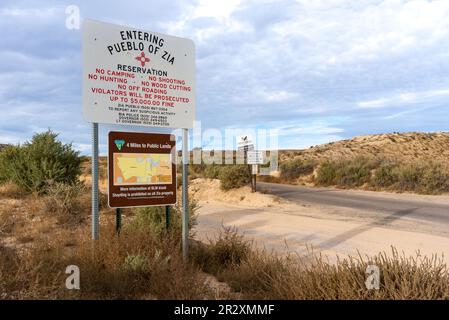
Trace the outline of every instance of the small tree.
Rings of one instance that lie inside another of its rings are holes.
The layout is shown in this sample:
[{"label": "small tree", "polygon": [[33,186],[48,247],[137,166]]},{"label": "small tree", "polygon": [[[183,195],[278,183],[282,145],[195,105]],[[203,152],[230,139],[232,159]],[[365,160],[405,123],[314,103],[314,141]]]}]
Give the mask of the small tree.
[{"label": "small tree", "polygon": [[28,191],[41,193],[45,191],[49,183],[54,182],[66,183],[71,184],[77,182],[81,171],[81,167],[82,159],[77,151],[73,150],[72,144],[65,144],[57,140],[58,135],[50,130],[43,133],[35,134],[31,140],[22,145],[6,147],[0,154],[0,179],[12,181],[22,188]]}]

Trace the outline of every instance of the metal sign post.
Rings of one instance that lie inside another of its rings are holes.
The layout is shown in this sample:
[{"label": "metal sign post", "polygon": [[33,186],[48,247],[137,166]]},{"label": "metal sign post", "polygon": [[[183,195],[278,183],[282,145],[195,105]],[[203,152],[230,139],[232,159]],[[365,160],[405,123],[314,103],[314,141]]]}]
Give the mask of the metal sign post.
[{"label": "metal sign post", "polygon": [[116,233],[118,237],[120,235],[121,227],[121,208],[116,208]]},{"label": "metal sign post", "polygon": [[263,155],[262,151],[255,151],[253,150],[248,152],[248,159],[247,163],[251,165],[252,165],[252,192],[256,192],[256,178],[258,171],[258,166],[259,164],[263,164]]},{"label": "metal sign post", "polygon": [[170,206],[166,205],[168,206],[165,206],[165,214],[166,230],[168,231],[170,227]]},{"label": "metal sign post", "polygon": [[188,129],[183,129],[182,144],[182,167],[182,203],[183,207],[182,214],[182,247],[183,257],[185,261],[187,261],[188,255],[188,247],[189,225],[188,191],[188,165],[189,161],[188,142]]},{"label": "metal sign post", "polygon": [[99,240],[99,220],[98,187],[98,177],[99,179],[98,169],[98,123],[92,123],[92,159],[91,157],[92,165],[92,240]]},{"label": "metal sign post", "polygon": [[258,171],[258,166],[257,164],[253,164],[252,167],[252,171],[253,183],[253,187],[252,191],[255,192],[257,191],[256,184],[256,179]]}]

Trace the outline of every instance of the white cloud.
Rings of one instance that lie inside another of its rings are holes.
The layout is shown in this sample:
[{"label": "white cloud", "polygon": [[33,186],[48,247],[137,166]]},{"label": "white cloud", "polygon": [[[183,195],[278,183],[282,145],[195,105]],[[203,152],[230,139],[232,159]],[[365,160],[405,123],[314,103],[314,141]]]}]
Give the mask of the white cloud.
[{"label": "white cloud", "polygon": [[41,8],[28,8],[10,7],[0,8],[0,16],[19,18],[25,18],[34,17],[43,18],[53,16],[57,13],[60,12],[60,8],[52,7],[39,9]]},{"label": "white cloud", "polygon": [[237,9],[241,2],[241,0],[212,1],[206,0],[200,0],[197,6],[193,10],[193,18],[210,17],[215,18],[220,20],[224,20],[229,19],[230,15]]},{"label": "white cloud", "polygon": [[440,89],[423,91],[415,92],[406,92],[395,94],[386,98],[381,98],[372,100],[357,102],[358,106],[362,108],[382,108],[394,106],[404,106],[404,105],[420,103],[431,101],[433,99],[444,97],[449,95],[449,88],[447,89]]},{"label": "white cloud", "polygon": [[[174,1],[152,1],[150,7],[145,1],[111,2],[95,2],[84,0],[72,3],[80,6],[82,16],[191,38],[195,40],[197,56],[197,115],[204,125],[218,128],[240,126],[281,128],[281,140],[290,146],[297,141],[297,145],[314,144],[339,137],[383,131],[424,130],[446,130],[443,120],[449,116],[445,102],[449,91],[449,1],[353,0],[288,0]],[[29,138],[33,129],[50,127],[64,131],[64,138],[74,140],[83,151],[89,143],[89,126],[81,119],[80,92],[81,82],[80,31],[70,32],[64,28],[64,9],[55,9],[53,2],[19,2],[4,0],[0,6],[0,27],[3,31],[0,46],[0,107],[4,110],[13,110],[0,120],[0,139]],[[50,106],[58,113],[58,117],[44,116]]]}]

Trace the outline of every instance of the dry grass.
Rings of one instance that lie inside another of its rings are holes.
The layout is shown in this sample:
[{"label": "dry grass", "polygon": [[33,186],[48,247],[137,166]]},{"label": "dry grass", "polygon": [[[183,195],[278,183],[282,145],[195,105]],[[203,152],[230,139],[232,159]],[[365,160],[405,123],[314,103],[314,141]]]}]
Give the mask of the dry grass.
[{"label": "dry grass", "polygon": [[[419,256],[412,258],[399,255],[395,250],[391,254],[383,253],[368,259],[360,257],[341,260],[335,265],[328,263],[319,257],[310,262],[304,262],[291,257],[282,259],[262,253],[253,253],[243,264],[222,272],[221,278],[230,283],[235,289],[243,291],[247,298],[278,299],[323,299],[327,300],[344,299],[447,299],[449,295],[449,280],[446,265],[436,258],[424,258]],[[379,267],[381,275],[380,290],[368,290],[365,285],[367,276],[365,272],[368,265],[375,265]]]},{"label": "dry grass", "polygon": [[[282,257],[275,254],[253,248],[250,243],[235,235],[230,235],[226,230],[224,238],[232,241],[222,241],[223,236],[219,237],[217,241],[195,247],[194,257],[204,269],[215,274],[219,280],[227,282],[244,299],[324,299],[328,300],[345,299],[449,299],[449,275],[447,265],[436,256],[424,257],[418,254],[414,258],[399,254],[393,247],[390,253],[382,253],[370,258],[360,257],[340,259],[334,265],[320,256],[312,254],[306,257],[300,257],[293,255]],[[365,285],[367,277],[366,270],[368,265],[375,265],[380,268],[380,290],[368,290]],[[240,259],[229,259],[235,255]]]},{"label": "dry grass", "polygon": [[77,183],[70,185],[62,183],[52,183],[47,189],[46,195],[43,199],[45,206],[44,210],[49,214],[57,216],[58,221],[61,225],[70,226],[78,225],[86,219],[90,208],[90,200],[91,196],[83,183]]},{"label": "dry grass", "polygon": [[25,191],[12,182],[7,181],[9,182],[0,183],[0,199],[19,199],[24,197],[28,194]]},{"label": "dry grass", "polygon": [[[112,216],[107,215],[108,210],[102,210],[101,239],[93,245],[90,235],[90,226],[77,220],[70,228],[62,228],[55,214],[46,210],[52,195],[38,197],[28,195],[20,199],[1,199],[0,216],[0,299],[224,299],[230,298],[253,299],[257,298],[266,299],[449,299],[449,278],[447,266],[435,256],[409,258],[394,251],[367,258],[363,257],[341,259],[336,263],[330,263],[321,257],[311,254],[306,257],[290,256],[284,257],[257,249],[234,229],[226,227],[219,236],[206,244],[192,241],[190,261],[186,263],[182,260],[179,228],[173,228],[173,232],[163,232],[154,226],[154,220],[138,220],[132,211],[128,212],[120,237],[116,237]],[[65,285],[66,275],[65,270],[68,265],[78,265],[81,273],[81,290],[66,290]],[[366,267],[371,264],[377,265],[381,273],[381,290],[366,290]],[[61,207],[69,214],[71,200],[83,206],[79,214],[86,216],[91,208],[87,189],[79,193]],[[218,283],[210,280],[215,277],[224,283]],[[63,198],[52,199],[66,203]],[[228,286],[234,291],[229,292]],[[131,223],[135,220],[141,223]]]},{"label": "dry grass", "polygon": [[[113,224],[102,225],[101,239],[93,246],[88,227],[73,235],[71,241],[67,241],[67,234],[61,234],[51,240],[37,241],[27,250],[18,251],[0,246],[0,290],[2,299],[210,299],[234,298],[253,299],[449,299],[449,279],[447,266],[435,256],[429,258],[418,255],[414,258],[404,256],[393,250],[390,254],[382,253],[370,258],[361,257],[341,259],[336,263],[330,263],[319,256],[298,257],[294,256],[281,257],[265,251],[256,249],[233,229],[225,229],[219,237],[207,244],[193,242],[190,262],[184,263],[180,250],[179,237],[169,233],[163,236],[141,229],[125,228],[119,237],[115,236]],[[81,269],[81,290],[67,290],[64,285],[67,276],[64,272],[66,267],[73,264]],[[381,275],[380,290],[368,290],[365,286],[367,266],[373,264],[379,267]],[[211,286],[204,272],[210,273],[231,287],[234,293],[216,291],[217,285]]]},{"label": "dry grass", "polygon": [[[68,246],[62,235],[52,240],[38,242],[30,249],[21,254],[9,249],[1,248],[0,273],[0,292],[9,293],[2,298],[22,299],[27,298],[62,298],[105,299],[142,299],[146,298],[171,299],[203,299],[209,293],[197,268],[193,264],[183,263],[179,242],[169,235],[164,238],[158,238],[154,235],[142,230],[123,229],[120,238],[115,235],[113,224],[108,224],[102,227],[101,239],[93,246],[88,233],[88,229],[78,235],[75,241]],[[67,276],[64,272],[67,265],[76,265],[80,268],[82,289],[72,291],[65,289],[65,280]]]}]

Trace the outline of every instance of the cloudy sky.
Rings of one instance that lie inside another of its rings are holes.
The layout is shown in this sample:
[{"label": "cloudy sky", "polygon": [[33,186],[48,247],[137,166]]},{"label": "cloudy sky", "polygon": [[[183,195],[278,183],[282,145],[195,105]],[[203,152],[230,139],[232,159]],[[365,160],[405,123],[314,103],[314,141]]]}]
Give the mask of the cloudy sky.
[{"label": "cloudy sky", "polygon": [[[357,135],[398,131],[448,131],[449,71],[449,0],[434,1],[368,0],[330,0],[266,1],[262,0],[184,1],[38,1],[2,0],[0,4],[0,104],[2,111],[0,119],[0,143],[18,143],[29,139],[33,134],[50,128],[60,133],[60,137],[85,153],[90,151],[90,127],[81,116],[81,30],[66,29],[66,6],[77,5],[82,19],[89,18],[193,39],[196,45],[197,59],[197,117],[203,128],[275,128],[279,130],[281,148],[300,148]],[[118,127],[102,126],[102,151],[106,130]]]}]

